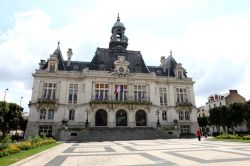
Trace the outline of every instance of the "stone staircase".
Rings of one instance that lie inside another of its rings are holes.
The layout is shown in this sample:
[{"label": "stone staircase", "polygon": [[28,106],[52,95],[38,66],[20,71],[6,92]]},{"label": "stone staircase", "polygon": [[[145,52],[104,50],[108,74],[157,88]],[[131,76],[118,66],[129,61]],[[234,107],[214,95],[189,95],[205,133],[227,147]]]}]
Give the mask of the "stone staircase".
[{"label": "stone staircase", "polygon": [[[166,132],[161,131],[153,128],[147,127],[126,128],[122,127],[109,128],[105,127],[94,127],[96,128],[82,129],[84,130],[74,131],[63,131],[67,133],[62,133],[60,139],[60,140],[65,141],[75,141],[79,142],[92,141],[110,141],[129,140],[144,140],[161,139],[165,139],[176,138],[171,134],[169,134]],[[73,135],[72,137],[72,133],[78,133]]]}]

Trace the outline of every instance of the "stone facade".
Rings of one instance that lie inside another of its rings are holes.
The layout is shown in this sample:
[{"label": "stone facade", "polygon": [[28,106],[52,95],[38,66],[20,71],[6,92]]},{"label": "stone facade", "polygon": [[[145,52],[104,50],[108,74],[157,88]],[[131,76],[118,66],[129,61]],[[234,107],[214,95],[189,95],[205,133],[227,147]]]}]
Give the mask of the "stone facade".
[{"label": "stone facade", "polygon": [[68,59],[64,62],[59,43],[57,48],[47,61],[43,60],[39,63],[40,67],[33,74],[34,80],[32,93],[32,97],[30,103],[30,114],[26,132],[26,136],[45,133],[54,137],[59,138],[63,131],[77,131],[89,127],[142,127],[173,127],[183,133],[194,133],[197,128],[195,97],[193,87],[194,81],[186,75],[186,71],[180,63],[176,63],[171,52],[168,58],[162,57],[159,66],[146,66],[140,52],[127,50],[128,40],[125,34],[125,28],[118,18],[112,29],[112,34],[110,39],[109,48],[97,48],[96,52],[91,62],[70,61],[73,54],[72,49],[67,51]]}]

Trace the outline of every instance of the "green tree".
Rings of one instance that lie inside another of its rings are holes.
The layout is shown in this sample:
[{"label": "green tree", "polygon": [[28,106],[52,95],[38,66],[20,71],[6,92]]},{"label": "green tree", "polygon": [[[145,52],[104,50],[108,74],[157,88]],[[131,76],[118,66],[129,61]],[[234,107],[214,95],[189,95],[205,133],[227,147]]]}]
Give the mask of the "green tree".
[{"label": "green tree", "polygon": [[232,115],[233,117],[232,111],[228,108],[230,107],[225,106],[221,106],[220,108],[219,106],[220,114],[221,126],[222,126],[224,131],[226,131],[225,128],[227,128],[227,132],[229,132],[229,129],[232,128],[233,123],[232,120]]},{"label": "green tree", "polygon": [[22,113],[23,109],[23,108],[18,105],[14,103],[8,103],[4,101],[0,101],[0,129],[3,133],[3,135],[6,135],[6,133],[10,132],[8,131],[20,129],[21,122],[23,121]]},{"label": "green tree", "polygon": [[[243,109],[244,111],[243,104],[241,103],[232,103],[234,104],[230,104],[229,108],[231,112],[232,116],[231,117],[232,127],[237,127],[237,126],[242,124],[243,120]],[[234,131],[234,128],[233,129]]]},{"label": "green tree", "polygon": [[203,132],[206,128],[208,124],[208,118],[204,116],[202,117],[198,117],[197,120],[200,128],[201,126],[202,130]]},{"label": "green tree", "polygon": [[8,111],[9,113],[9,108],[8,103],[4,101],[0,101],[0,129],[3,133],[3,135],[5,135],[7,131],[8,125],[8,124],[5,118],[6,118]]},{"label": "green tree", "polygon": [[250,131],[250,100],[246,102],[243,104],[243,118],[246,123],[249,133]]},{"label": "green tree", "polygon": [[210,125],[211,125],[216,127],[217,131],[220,131],[221,122],[220,118],[221,120],[220,115],[220,109],[219,111],[218,107],[213,107],[215,108],[210,109],[209,114],[210,115],[209,118]]}]

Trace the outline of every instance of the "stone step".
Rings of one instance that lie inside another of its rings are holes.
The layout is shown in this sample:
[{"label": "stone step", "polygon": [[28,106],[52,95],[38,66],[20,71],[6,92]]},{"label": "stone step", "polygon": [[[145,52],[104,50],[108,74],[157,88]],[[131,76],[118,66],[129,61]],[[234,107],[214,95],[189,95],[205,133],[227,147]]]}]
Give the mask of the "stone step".
[{"label": "stone step", "polygon": [[[165,132],[153,128],[147,127],[139,127],[133,128],[117,127],[113,128],[101,127],[94,127],[96,128],[91,128],[79,131],[62,131],[67,133],[62,134],[61,140],[68,141],[80,141],[78,142],[85,141],[109,141],[128,140],[142,140],[163,139],[167,139],[174,138],[174,136]],[[77,133],[77,136],[71,136],[71,132],[72,134],[73,132]]]}]

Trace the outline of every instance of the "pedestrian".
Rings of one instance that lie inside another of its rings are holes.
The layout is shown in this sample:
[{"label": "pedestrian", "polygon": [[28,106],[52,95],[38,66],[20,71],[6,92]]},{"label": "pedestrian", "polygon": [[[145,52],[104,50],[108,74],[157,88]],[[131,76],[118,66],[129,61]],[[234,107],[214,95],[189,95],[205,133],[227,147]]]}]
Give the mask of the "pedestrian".
[{"label": "pedestrian", "polygon": [[199,141],[201,140],[201,132],[199,128],[196,132],[196,135]]}]

